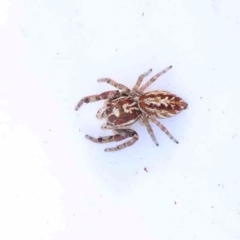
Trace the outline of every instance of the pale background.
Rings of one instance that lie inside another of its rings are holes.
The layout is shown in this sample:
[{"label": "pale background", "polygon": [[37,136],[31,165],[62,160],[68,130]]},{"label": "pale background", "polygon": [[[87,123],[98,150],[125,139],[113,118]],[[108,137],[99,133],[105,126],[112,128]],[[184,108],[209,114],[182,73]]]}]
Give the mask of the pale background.
[{"label": "pale background", "polygon": [[[116,1],[70,0],[66,1],[46,0],[11,1],[1,0],[0,13],[0,152],[1,168],[1,239],[48,240],[96,240],[122,240],[209,239],[213,240],[240,239],[240,117],[239,113],[240,59],[240,0],[193,1],[189,0],[130,0]],[[154,126],[160,146],[156,147],[143,127],[138,123],[133,126],[141,138],[134,146],[118,152],[105,153],[103,149],[116,144],[98,145],[86,140],[85,134],[97,136],[110,134],[100,129],[101,123],[95,117],[96,111],[102,106],[102,102],[85,105],[76,113],[73,108],[81,97],[113,89],[110,85],[97,83],[97,78],[108,77],[132,87],[140,74],[152,67],[155,74],[169,65],[174,68],[152,85],[149,89],[164,89],[179,95],[188,102],[190,108],[176,117],[161,121],[179,141],[179,145],[174,144],[164,133]],[[143,171],[146,166],[149,172]]]}]

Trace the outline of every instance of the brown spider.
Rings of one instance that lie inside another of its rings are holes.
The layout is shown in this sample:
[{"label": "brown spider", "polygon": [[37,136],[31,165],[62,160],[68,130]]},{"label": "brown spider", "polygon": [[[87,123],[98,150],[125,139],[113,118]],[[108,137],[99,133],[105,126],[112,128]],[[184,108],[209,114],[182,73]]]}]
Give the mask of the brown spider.
[{"label": "brown spider", "polygon": [[154,123],[176,143],[179,143],[162,124],[156,118],[169,118],[181,112],[182,110],[187,109],[188,104],[181,98],[169,92],[161,90],[150,91],[145,93],[144,92],[155,80],[173,67],[170,66],[153,76],[150,80],[140,87],[144,77],[148,76],[153,71],[151,69],[139,76],[137,81],[132,90],[124,85],[120,84],[109,78],[98,79],[98,82],[106,82],[120,90],[107,91],[97,95],[88,96],[81,99],[75,108],[76,112],[80,108],[83,103],[88,103],[101,100],[105,100],[104,107],[98,110],[96,117],[100,119],[106,118],[107,123],[102,126],[102,129],[111,129],[114,131],[114,135],[95,138],[86,134],[86,138],[96,143],[101,143],[116,142],[131,137],[131,139],[115,147],[105,149],[105,151],[116,151],[132,145],[138,140],[138,133],[130,128],[136,121],[140,120],[141,124],[145,126],[153,141],[158,147],[158,143],[151,126],[150,127],[149,120],[150,120]]}]

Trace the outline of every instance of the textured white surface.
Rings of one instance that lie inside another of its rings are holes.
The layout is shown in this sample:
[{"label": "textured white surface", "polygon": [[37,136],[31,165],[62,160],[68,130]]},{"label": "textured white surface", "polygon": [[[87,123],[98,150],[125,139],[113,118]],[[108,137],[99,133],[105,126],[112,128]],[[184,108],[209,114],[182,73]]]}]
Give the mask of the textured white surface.
[{"label": "textured white surface", "polygon": [[[240,52],[240,4],[239,0],[199,1],[181,0],[123,1],[72,0],[64,1],[45,0],[39,1],[0,1],[0,139],[1,185],[1,239],[91,240],[101,239],[110,240],[216,239],[240,239],[240,155],[239,74]],[[145,130],[139,123],[134,126],[141,138],[133,147],[114,153],[104,153],[104,148],[115,144],[98,145],[84,139],[85,134],[96,136],[109,134],[100,129],[101,122],[95,119],[96,110],[102,106],[102,102],[85,105],[76,113],[74,108],[79,99],[85,96],[112,89],[109,85],[95,81],[101,77],[110,77],[130,87],[134,84],[140,74],[152,67],[154,74],[171,64],[174,68],[152,85],[149,89],[164,89],[182,96],[189,104],[189,109],[174,118],[161,121],[181,143],[176,145],[154,126],[160,146],[156,148]],[[143,171],[146,166],[149,172]]]}]

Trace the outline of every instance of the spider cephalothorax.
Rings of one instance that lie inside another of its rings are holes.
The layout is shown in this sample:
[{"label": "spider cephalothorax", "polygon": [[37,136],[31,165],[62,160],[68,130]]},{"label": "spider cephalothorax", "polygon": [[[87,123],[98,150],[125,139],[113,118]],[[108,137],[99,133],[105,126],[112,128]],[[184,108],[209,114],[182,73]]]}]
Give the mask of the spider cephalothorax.
[{"label": "spider cephalothorax", "polygon": [[131,139],[122,144],[112,148],[106,148],[105,151],[115,151],[133,145],[138,139],[138,133],[130,128],[138,119],[145,126],[153,141],[158,147],[158,143],[149,122],[150,119],[154,123],[172,139],[175,143],[179,143],[169,132],[156,118],[169,118],[181,112],[182,110],[187,109],[188,104],[181,98],[169,92],[161,90],[150,91],[145,93],[144,92],[157,78],[172,68],[172,66],[170,66],[165,69],[154,76],[146,83],[140,87],[144,77],[145,77],[151,73],[152,69],[139,76],[138,80],[132,89],[132,90],[125,86],[114,81],[114,80],[107,78],[99,79],[98,82],[106,82],[120,90],[107,91],[97,95],[88,96],[81,99],[74,110],[79,109],[83,103],[88,103],[101,100],[105,100],[104,106],[97,113],[97,118],[101,119],[105,118],[107,123],[102,126],[103,129],[112,129],[115,133],[114,135],[96,138],[86,135],[86,138],[97,143],[104,143],[118,141],[131,137]]}]

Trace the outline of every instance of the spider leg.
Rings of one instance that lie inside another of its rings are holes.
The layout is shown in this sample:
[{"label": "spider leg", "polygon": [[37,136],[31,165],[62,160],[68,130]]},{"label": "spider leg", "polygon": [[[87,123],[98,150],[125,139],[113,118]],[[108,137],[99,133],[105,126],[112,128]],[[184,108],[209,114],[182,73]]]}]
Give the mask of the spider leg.
[{"label": "spider leg", "polygon": [[115,81],[109,78],[104,78],[96,80],[99,82],[105,82],[116,88],[117,88],[125,92],[131,92],[131,90],[129,88],[122,84],[118,83]]},{"label": "spider leg", "polygon": [[120,126],[117,125],[113,126],[109,124],[103,124],[101,127],[101,129],[105,130],[110,129],[116,130],[114,129],[118,130],[116,129],[128,129],[130,126],[129,125],[125,126],[118,125]]},{"label": "spider leg", "polygon": [[176,143],[178,144],[179,143],[170,133],[166,128],[167,127],[165,127],[154,117],[149,117],[153,123],[155,123],[166,135]]},{"label": "spider leg", "polygon": [[134,91],[138,91],[137,90],[140,86],[144,78],[149,75],[152,71],[152,69],[149,69],[148,71],[139,76],[138,80],[137,81],[132,90],[132,91],[136,92]]},{"label": "spider leg", "polygon": [[154,76],[139,89],[138,92],[142,93],[143,92],[154,82],[162,75],[168,71],[173,67],[171,66],[170,66],[166,68],[165,69],[158,73]]},{"label": "spider leg", "polygon": [[95,138],[89,135],[84,136],[91,141],[95,143],[106,143],[120,141],[124,139],[124,137],[119,134],[117,134],[113,135],[106,136]]},{"label": "spider leg", "polygon": [[119,90],[115,90],[111,91],[107,91],[100,94],[88,96],[83,98],[80,100],[75,108],[76,111],[81,107],[83,103],[88,103],[97,101],[106,99],[120,96],[120,94]]},{"label": "spider leg", "polygon": [[105,151],[108,152],[117,151],[123,149],[132,145],[139,139],[139,137],[137,133],[137,132],[131,129],[126,129],[122,130],[117,130],[117,131],[123,139],[125,139],[129,137],[133,138],[127,141],[122,144],[118,145],[115,147],[110,148],[106,148]]},{"label": "spider leg", "polygon": [[141,120],[142,124],[146,127],[148,132],[151,137],[151,138],[155,144],[156,146],[160,146],[159,145],[156,139],[155,135],[151,126],[147,118],[145,117],[143,117],[139,120]]},{"label": "spider leg", "polygon": [[137,132],[131,129],[127,129],[125,130],[116,130],[117,134],[109,136],[95,138],[88,135],[86,135],[86,138],[93,142],[98,143],[102,143],[117,142],[125,139],[130,137],[133,138],[121,144],[111,148],[106,148],[105,151],[108,152],[117,151],[130,146],[134,144],[139,138]]},{"label": "spider leg", "polygon": [[96,116],[97,119],[103,119],[105,116],[105,112],[107,109],[107,107],[105,106],[101,108],[100,108],[97,113]]}]

